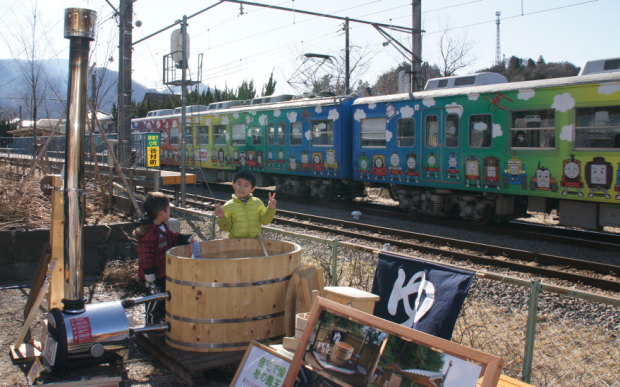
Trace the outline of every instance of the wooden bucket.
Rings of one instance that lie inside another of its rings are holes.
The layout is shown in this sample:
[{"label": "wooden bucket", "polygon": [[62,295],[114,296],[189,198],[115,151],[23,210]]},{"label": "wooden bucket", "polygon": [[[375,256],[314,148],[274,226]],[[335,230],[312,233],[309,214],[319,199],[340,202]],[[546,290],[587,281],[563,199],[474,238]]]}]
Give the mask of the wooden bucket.
[{"label": "wooden bucket", "polygon": [[301,247],[293,243],[274,240],[263,241],[269,255],[265,256],[257,238],[215,240],[201,242],[201,258],[191,258],[191,248],[188,244],[171,248],[166,254],[166,289],[170,294],[170,300],[166,301],[166,319],[171,328],[166,334],[166,343],[177,349],[202,352],[244,351],[252,340],[266,343],[282,339],[285,335],[285,296],[291,273],[301,265]]},{"label": "wooden bucket", "polygon": [[336,365],[343,365],[351,358],[354,348],[350,345],[340,341],[333,345],[332,352],[330,358],[330,362]]}]

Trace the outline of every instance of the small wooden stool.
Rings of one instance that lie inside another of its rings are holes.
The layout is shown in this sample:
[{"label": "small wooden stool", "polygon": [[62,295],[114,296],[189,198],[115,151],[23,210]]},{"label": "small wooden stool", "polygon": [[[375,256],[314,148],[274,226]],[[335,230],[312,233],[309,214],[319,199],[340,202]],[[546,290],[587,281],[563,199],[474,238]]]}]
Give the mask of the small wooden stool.
[{"label": "small wooden stool", "polygon": [[350,287],[330,286],[328,287],[324,287],[324,293],[326,298],[362,311],[367,313],[372,314],[374,309],[374,305],[380,298],[378,295],[358,289]]}]

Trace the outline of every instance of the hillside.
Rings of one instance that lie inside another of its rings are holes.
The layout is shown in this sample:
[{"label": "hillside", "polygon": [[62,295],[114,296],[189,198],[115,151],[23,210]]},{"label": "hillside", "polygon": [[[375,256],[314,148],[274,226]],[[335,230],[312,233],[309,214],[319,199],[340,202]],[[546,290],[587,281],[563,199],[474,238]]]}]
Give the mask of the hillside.
[{"label": "hillside", "polygon": [[[61,59],[40,60],[36,63],[41,68],[39,80],[38,93],[41,100],[39,108],[38,118],[57,118],[63,113],[67,94],[68,72],[69,74],[68,60]],[[24,60],[2,59],[0,63],[0,108],[0,114],[6,113],[19,115],[19,110],[21,105],[23,119],[32,119],[28,101],[30,94],[30,84],[23,75],[29,71],[30,63]],[[106,112],[111,112],[113,103],[117,102],[117,88],[118,72],[109,70],[105,68],[95,68],[94,73],[98,79],[102,79],[98,94],[100,99],[99,110]],[[132,82],[132,99],[138,102],[142,101],[145,93],[151,91],[139,83]],[[89,95],[91,90],[89,85]]]}]

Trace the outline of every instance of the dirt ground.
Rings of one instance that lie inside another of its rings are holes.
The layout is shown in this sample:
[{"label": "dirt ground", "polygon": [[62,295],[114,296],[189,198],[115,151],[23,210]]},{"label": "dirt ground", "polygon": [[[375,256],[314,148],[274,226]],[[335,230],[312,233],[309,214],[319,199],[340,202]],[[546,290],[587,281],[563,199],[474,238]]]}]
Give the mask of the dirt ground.
[{"label": "dirt ground", "polygon": [[[106,346],[106,353],[99,359],[76,360],[71,362],[71,366],[65,373],[43,372],[40,378],[36,380],[36,384],[46,384],[100,377],[122,377],[121,386],[184,386],[188,384],[130,339],[118,345]],[[27,374],[33,363],[32,361],[14,361],[10,354],[10,346],[14,344],[24,324],[24,309],[30,288],[20,288],[19,284],[1,283],[0,288],[0,303],[2,310],[0,317],[0,337],[2,348],[2,356],[0,356],[0,386],[28,386]],[[127,292],[112,288],[109,284],[98,283],[88,284],[84,296],[97,302],[116,301],[127,297]],[[204,382],[199,385],[214,386],[229,386],[236,369],[236,364],[208,371],[204,375]],[[143,310],[139,305],[127,311],[131,327],[143,326]],[[33,338],[40,340],[42,328],[41,320],[45,313],[40,309],[31,330]]]}]

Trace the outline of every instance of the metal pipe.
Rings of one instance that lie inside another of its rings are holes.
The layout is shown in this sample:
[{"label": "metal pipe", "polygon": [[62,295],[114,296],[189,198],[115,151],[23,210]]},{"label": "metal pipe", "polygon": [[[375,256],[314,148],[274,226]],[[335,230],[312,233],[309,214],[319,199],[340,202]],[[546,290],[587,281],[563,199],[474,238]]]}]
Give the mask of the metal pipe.
[{"label": "metal pipe", "polygon": [[167,292],[159,293],[135,299],[126,299],[122,301],[122,305],[125,309],[144,303],[155,301],[164,300],[169,300],[171,295]]},{"label": "metal pipe", "polygon": [[96,12],[88,9],[68,8],[65,11],[65,24],[64,37],[70,40],[68,93],[67,105],[65,168],[64,173],[65,183],[63,195],[64,199],[64,217],[65,221],[64,230],[65,239],[64,254],[64,296],[63,303],[65,312],[76,314],[84,312],[83,267],[83,237],[82,233],[84,200],[85,196],[83,177],[84,149],[84,140],[86,117],[86,99],[89,47],[90,43],[94,38],[94,31],[96,23]]},{"label": "metal pipe", "polygon": [[151,325],[138,328],[130,328],[129,333],[133,336],[137,334],[153,332],[157,332],[169,330],[170,328],[169,324],[167,323],[163,323],[161,324]]}]

